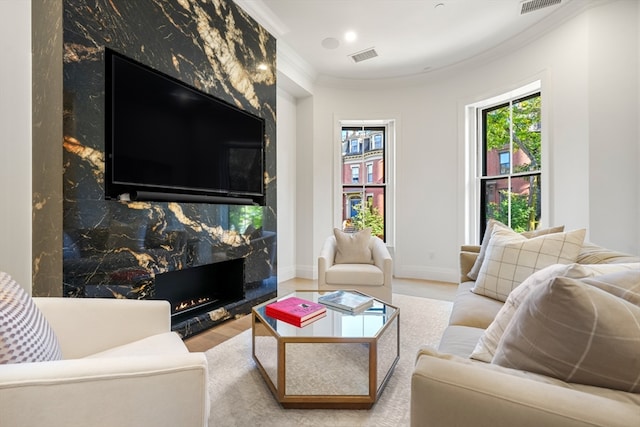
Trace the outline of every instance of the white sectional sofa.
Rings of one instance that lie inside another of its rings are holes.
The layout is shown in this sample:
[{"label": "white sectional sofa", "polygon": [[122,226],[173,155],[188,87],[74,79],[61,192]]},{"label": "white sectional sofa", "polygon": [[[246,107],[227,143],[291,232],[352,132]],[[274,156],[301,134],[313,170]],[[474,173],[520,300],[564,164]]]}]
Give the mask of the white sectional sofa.
[{"label": "white sectional sofa", "polygon": [[[618,427],[640,426],[640,393],[569,382],[521,369],[514,369],[471,358],[485,332],[505,303],[470,291],[476,283],[467,276],[479,254],[480,246],[463,246],[460,255],[461,278],[449,324],[437,349],[425,347],[418,353],[412,378],[411,393],[411,427],[434,426],[510,426],[529,427],[552,426],[597,426]],[[640,281],[640,258],[612,251],[586,242],[580,251],[576,263],[581,265],[615,263],[622,268],[630,268]],[[617,349],[609,348],[612,353]]]},{"label": "white sectional sofa", "polygon": [[111,426],[115,427],[164,426],[198,427],[206,426],[209,413],[207,362],[203,353],[190,353],[178,335],[170,330],[170,307],[167,301],[67,298],[32,298],[56,334],[62,354],[61,360],[26,363],[0,364],[0,425],[4,427],[66,427]]}]

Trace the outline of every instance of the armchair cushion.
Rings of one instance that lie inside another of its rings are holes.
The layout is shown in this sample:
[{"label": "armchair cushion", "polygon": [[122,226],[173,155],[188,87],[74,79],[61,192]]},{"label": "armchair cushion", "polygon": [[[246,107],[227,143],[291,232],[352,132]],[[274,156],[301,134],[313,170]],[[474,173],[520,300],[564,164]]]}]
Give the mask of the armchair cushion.
[{"label": "armchair cushion", "polygon": [[55,333],[45,318],[26,291],[5,272],[0,272],[0,364],[53,361],[61,359],[62,353]]},{"label": "armchair cushion", "polygon": [[170,306],[167,300],[138,300],[103,298],[77,298],[37,297],[32,299],[44,315],[57,335],[64,359],[75,359],[88,356],[151,336],[171,331]]},{"label": "armchair cushion", "polygon": [[326,271],[326,284],[336,284],[334,285],[344,284],[359,285],[380,286],[384,284],[384,276],[383,271],[374,265],[364,264],[335,264]]},{"label": "armchair cushion", "polygon": [[158,334],[129,343],[108,349],[85,357],[97,359],[107,357],[111,358],[116,357],[149,356],[176,354],[187,354],[188,350],[183,344],[182,340],[176,332],[166,332]]},{"label": "armchair cushion", "polygon": [[354,233],[346,233],[336,228],[335,227],[334,232],[337,247],[334,262],[337,264],[373,264],[372,252],[370,247],[371,229],[367,228]]}]

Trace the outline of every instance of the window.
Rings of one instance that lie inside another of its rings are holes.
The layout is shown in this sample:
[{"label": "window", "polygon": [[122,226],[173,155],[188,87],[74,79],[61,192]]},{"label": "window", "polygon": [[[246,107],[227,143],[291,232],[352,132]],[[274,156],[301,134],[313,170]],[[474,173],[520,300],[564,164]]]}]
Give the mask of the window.
[{"label": "window", "polygon": [[[385,157],[385,143],[387,128],[383,126],[341,126],[342,177],[342,220],[351,219],[356,229],[372,227],[372,234],[384,238],[385,234],[386,192],[387,187]],[[360,179],[360,170],[366,171],[365,179]]]},{"label": "window", "polygon": [[367,171],[367,183],[372,183],[373,181],[373,163],[367,163],[366,167]]},{"label": "window", "polygon": [[382,149],[383,147],[382,140],[383,142],[383,135],[381,134],[375,134],[374,136],[373,134],[373,139],[374,143],[373,148],[376,149]]},{"label": "window", "polygon": [[360,167],[359,165],[354,165],[356,166],[351,166],[351,182],[354,183],[359,183]]},{"label": "window", "polygon": [[492,218],[501,221],[519,232],[536,229],[541,217],[541,93],[537,92],[517,99],[509,99],[497,105],[489,106],[478,110],[480,124],[479,133],[480,172],[477,177],[480,185],[479,212],[480,225],[479,230],[482,237],[487,221]]},{"label": "window", "polygon": [[508,174],[510,171],[510,153],[508,152],[500,152],[499,154],[500,168],[500,174]]},{"label": "window", "polygon": [[357,154],[359,151],[359,140],[357,139],[353,139],[350,143],[350,149],[349,153],[352,154]]}]

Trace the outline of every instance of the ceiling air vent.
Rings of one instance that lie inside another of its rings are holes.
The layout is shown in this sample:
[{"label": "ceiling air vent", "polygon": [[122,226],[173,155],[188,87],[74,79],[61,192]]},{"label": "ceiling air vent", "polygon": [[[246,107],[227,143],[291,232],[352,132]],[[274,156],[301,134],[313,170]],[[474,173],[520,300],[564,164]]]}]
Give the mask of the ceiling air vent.
[{"label": "ceiling air vent", "polygon": [[378,55],[374,48],[370,48],[363,51],[349,55],[354,61],[354,62],[358,63],[378,56]]},{"label": "ceiling air vent", "polygon": [[560,4],[562,0],[530,0],[522,2],[521,15],[554,5]]}]

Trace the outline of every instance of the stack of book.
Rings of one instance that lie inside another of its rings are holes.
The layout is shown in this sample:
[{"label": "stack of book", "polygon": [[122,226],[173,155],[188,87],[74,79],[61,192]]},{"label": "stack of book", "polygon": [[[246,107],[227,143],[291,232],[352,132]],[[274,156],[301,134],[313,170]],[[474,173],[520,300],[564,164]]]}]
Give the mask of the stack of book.
[{"label": "stack of book", "polygon": [[267,305],[265,309],[266,315],[299,327],[302,327],[319,319],[326,316],[326,307],[322,304],[296,297],[290,297]]},{"label": "stack of book", "polygon": [[374,299],[367,295],[353,291],[335,291],[318,298],[318,302],[327,306],[334,308],[353,314],[359,313],[367,309],[373,305]]}]

